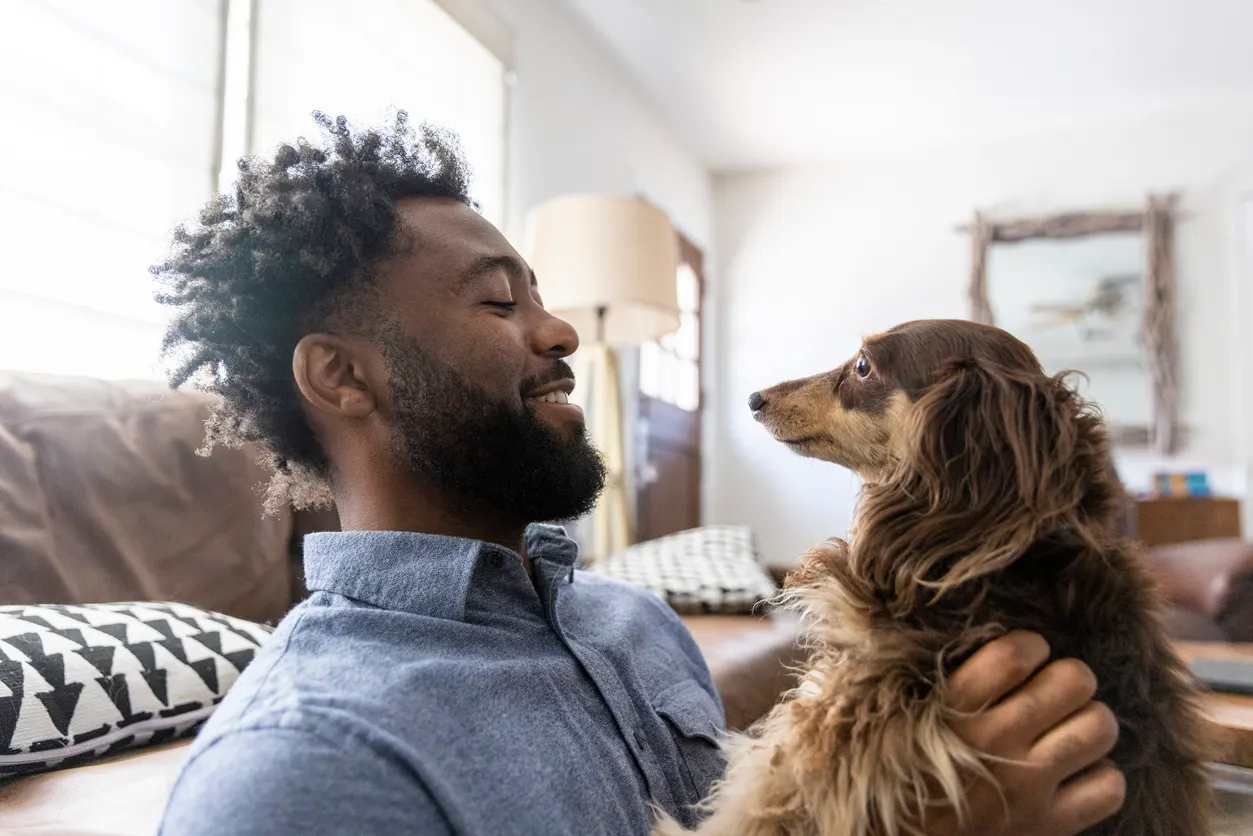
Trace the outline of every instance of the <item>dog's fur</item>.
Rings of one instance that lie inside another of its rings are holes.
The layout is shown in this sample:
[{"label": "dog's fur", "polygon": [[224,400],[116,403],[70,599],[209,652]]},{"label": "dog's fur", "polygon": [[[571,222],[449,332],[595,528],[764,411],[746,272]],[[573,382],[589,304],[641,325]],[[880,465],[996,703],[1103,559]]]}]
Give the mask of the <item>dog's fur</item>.
[{"label": "dog's fur", "polygon": [[[946,676],[982,643],[1016,628],[1037,631],[1046,638],[1055,657],[1077,657],[1093,668],[1099,683],[1097,698],[1114,710],[1121,732],[1111,758],[1125,773],[1128,794],[1122,812],[1086,833],[1125,836],[1200,836],[1208,832],[1211,801],[1202,769],[1206,753],[1193,692],[1157,618],[1157,594],[1133,545],[1118,534],[1121,493],[1100,418],[1060,377],[1047,376],[1028,347],[1002,330],[963,321],[910,322],[867,340],[858,355],[830,373],[777,385],[754,398],[755,416],[774,436],[800,454],[847,466],[865,482],[849,541],[834,540],[810,553],[789,579],[783,600],[805,613],[812,656],[802,683],[749,732],[728,744],[729,769],[706,803],[710,814],[696,832],[717,836],[886,836],[921,832],[927,808],[939,803],[964,812],[964,788],[973,776],[990,777],[984,760],[953,731],[954,712],[946,701]],[[681,833],[672,822],[661,822],[656,833]]]}]

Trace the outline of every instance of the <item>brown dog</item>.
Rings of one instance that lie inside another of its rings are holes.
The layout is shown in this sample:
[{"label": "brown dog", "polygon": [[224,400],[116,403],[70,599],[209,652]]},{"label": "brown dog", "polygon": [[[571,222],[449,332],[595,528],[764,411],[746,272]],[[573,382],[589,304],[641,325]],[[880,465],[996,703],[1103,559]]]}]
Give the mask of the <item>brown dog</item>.
[{"label": "brown dog", "polygon": [[[1113,710],[1122,728],[1112,759],[1126,774],[1127,794],[1123,812],[1088,832],[1124,836],[1200,836],[1207,833],[1211,801],[1203,772],[1204,750],[1193,693],[1158,621],[1156,594],[1132,544],[1117,534],[1120,494],[1101,420],[1060,378],[1047,376],[1028,346],[1000,329],[961,321],[917,321],[868,339],[854,358],[831,372],[756,392],[749,402],[755,416],[775,437],[800,454],[840,464],[859,473],[864,483],[850,541],[835,540],[811,552],[789,580],[784,599],[807,615],[812,667],[797,688],[749,733],[730,742],[727,777],[714,789],[700,834],[859,836],[917,833],[925,806],[942,802],[963,811],[964,785],[973,774],[989,777],[978,755],[955,734],[945,697],[946,675],[983,643],[1015,628],[1042,633],[1056,656],[1080,658],[1090,666],[1101,683],[1097,697]],[[679,832],[665,822],[657,832]]]}]

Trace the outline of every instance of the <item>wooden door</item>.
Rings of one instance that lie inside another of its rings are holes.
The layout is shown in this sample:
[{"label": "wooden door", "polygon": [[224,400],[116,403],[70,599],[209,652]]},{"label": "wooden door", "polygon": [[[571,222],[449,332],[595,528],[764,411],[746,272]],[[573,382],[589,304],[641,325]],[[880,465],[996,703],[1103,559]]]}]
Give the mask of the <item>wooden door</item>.
[{"label": "wooden door", "polygon": [[703,255],[689,240],[679,236],[680,263],[677,278],[681,322],[679,331],[640,347],[639,368],[640,393],[635,442],[636,455],[635,540],[643,541],[701,525],[701,414],[703,406],[701,348],[701,303],[703,295]]}]

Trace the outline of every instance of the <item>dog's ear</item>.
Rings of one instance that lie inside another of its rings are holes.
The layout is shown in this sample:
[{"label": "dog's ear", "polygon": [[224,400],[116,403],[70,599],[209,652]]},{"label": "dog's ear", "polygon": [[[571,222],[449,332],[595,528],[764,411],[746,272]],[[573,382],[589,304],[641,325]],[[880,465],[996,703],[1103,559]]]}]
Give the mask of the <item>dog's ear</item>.
[{"label": "dog's ear", "polygon": [[1073,460],[1084,435],[1085,404],[1063,379],[1029,371],[1012,371],[972,360],[956,362],[934,387],[923,395],[909,419],[905,437],[907,461],[927,488],[936,509],[974,508],[991,510],[999,506],[1016,506],[1045,517],[1079,504],[1084,480],[1082,464]]},{"label": "dog's ear", "polygon": [[914,582],[945,589],[1008,565],[1044,532],[1085,526],[1107,513],[1112,496],[1111,467],[1101,420],[1067,383],[1064,376],[1051,377],[1035,370],[1008,369],[990,362],[965,360],[953,363],[915,403],[901,428],[901,458],[893,477],[871,491],[868,511],[897,532],[891,547],[898,555],[914,555],[923,565],[904,566],[893,560],[894,587]]}]

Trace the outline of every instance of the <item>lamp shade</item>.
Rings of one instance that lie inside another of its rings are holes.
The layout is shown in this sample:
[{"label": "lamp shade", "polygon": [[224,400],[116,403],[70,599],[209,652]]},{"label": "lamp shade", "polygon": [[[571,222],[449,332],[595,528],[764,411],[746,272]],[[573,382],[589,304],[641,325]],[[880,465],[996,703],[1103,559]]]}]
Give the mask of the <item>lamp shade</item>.
[{"label": "lamp shade", "polygon": [[527,256],[548,310],[571,323],[585,341],[598,337],[598,312],[604,310],[602,342],[619,345],[645,342],[677,330],[680,321],[676,287],[677,253],[676,234],[666,213],[641,198],[626,196],[579,194],[558,197],[535,206],[527,216]]}]

